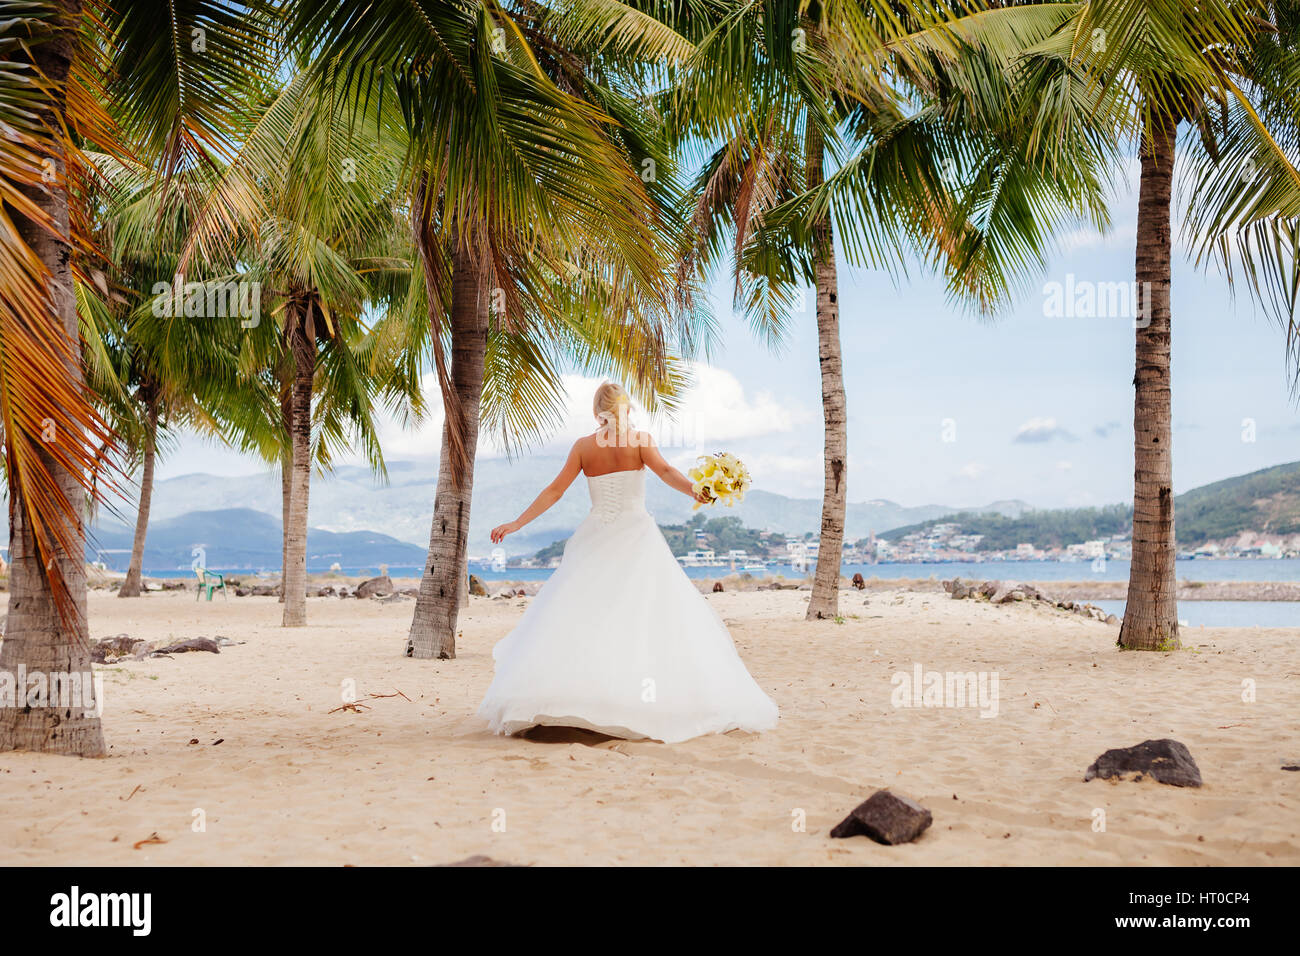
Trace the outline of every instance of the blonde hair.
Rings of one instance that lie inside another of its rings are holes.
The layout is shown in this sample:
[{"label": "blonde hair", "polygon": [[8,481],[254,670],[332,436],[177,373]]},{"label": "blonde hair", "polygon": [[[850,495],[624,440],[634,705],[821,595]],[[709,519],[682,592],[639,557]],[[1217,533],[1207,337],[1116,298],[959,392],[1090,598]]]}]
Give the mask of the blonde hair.
[{"label": "blonde hair", "polygon": [[593,414],[603,424],[621,429],[627,426],[627,416],[631,406],[631,399],[621,385],[610,382],[604,382],[597,388],[593,400]]}]

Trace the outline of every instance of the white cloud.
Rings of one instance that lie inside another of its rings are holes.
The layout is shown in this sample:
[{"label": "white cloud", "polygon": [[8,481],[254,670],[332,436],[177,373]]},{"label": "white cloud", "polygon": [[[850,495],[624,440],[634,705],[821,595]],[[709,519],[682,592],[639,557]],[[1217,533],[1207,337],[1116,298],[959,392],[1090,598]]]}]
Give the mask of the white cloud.
[{"label": "white cloud", "polygon": [[961,467],[958,471],[958,476],[968,479],[973,480],[980,478],[988,470],[986,465],[978,462],[969,462]]},{"label": "white cloud", "polygon": [[[781,400],[768,391],[747,392],[738,377],[727,369],[694,362],[690,367],[691,383],[674,414],[649,415],[639,403],[633,402],[632,422],[652,433],[663,448],[698,450],[740,440],[793,432],[797,427],[819,420],[810,410]],[[422,387],[431,412],[419,427],[403,427],[394,417],[384,414],[379,424],[380,443],[388,460],[435,457],[440,449],[443,415],[436,374],[431,371],[422,377]],[[594,429],[591,399],[602,378],[572,374],[561,377],[566,399],[558,427],[533,447],[535,452],[563,453],[576,439]],[[506,450],[487,432],[480,437],[480,456],[503,456]],[[360,464],[359,455],[349,459]]]},{"label": "white cloud", "polygon": [[1012,441],[1020,443],[1042,443],[1058,438],[1070,441],[1074,441],[1074,436],[1065,429],[1059,426],[1054,418],[1034,417],[1023,423],[1018,430]]}]

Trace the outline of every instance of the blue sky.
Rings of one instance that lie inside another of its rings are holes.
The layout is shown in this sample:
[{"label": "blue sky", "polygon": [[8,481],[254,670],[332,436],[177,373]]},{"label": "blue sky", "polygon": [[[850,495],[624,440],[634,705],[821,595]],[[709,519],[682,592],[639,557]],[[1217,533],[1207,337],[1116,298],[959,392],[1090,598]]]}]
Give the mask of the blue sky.
[{"label": "blue sky", "polygon": [[[896,283],[883,273],[840,267],[842,341],[849,412],[849,500],[887,499],[906,504],[974,505],[1016,497],[1038,507],[1107,504],[1131,499],[1134,330],[1130,318],[1045,317],[1043,288],[1047,282],[1129,282],[1133,278],[1135,189],[1119,192],[1112,207],[1113,228],[1103,237],[1084,227],[1065,238],[1047,273],[1031,281],[1010,310],[990,323],[948,302],[941,280],[916,272]],[[1176,243],[1173,294],[1174,479],[1176,492],[1300,457],[1300,414],[1290,394],[1284,332],[1241,295],[1234,301],[1222,276],[1193,267]],[[755,341],[743,319],[730,314],[730,277],[718,276],[711,290],[722,331],[721,344],[697,370],[697,382],[679,422],[653,425],[671,458],[686,464],[698,451],[731,450],[749,462],[757,487],[801,497],[818,497],[821,486],[820,388],[811,290],[777,353]],[[262,469],[259,463],[191,437],[159,467],[162,479],[194,471],[241,475]],[[560,453],[589,427],[590,393],[598,380],[569,376],[570,413],[564,427],[538,450]],[[437,419],[413,434],[390,423],[382,432],[390,460],[436,456]]]}]

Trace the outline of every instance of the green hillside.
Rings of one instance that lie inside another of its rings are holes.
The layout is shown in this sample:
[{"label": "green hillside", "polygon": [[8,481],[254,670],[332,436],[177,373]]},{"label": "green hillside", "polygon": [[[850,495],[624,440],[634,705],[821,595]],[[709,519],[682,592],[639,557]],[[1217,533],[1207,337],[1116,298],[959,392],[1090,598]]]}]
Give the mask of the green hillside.
[{"label": "green hillside", "polygon": [[[1300,533],[1300,462],[1293,462],[1206,485],[1187,492],[1175,498],[1175,523],[1179,548],[1188,548],[1248,531],[1276,534]],[[994,514],[961,513],[895,529],[883,535],[894,540],[945,521],[959,524],[964,533],[985,535],[977,550],[998,551],[1013,549],[1018,543],[1031,543],[1038,548],[1053,548],[1131,531],[1131,505],[1113,505],[1100,508],[1060,509],[1026,512],[1016,519]]]},{"label": "green hillside", "polygon": [[1300,462],[1294,462],[1213,483],[1190,491],[1176,498],[1175,521],[1179,545],[1190,546],[1236,534],[1246,530],[1274,534],[1300,533]]},{"label": "green hillside", "polygon": [[1045,510],[1026,512],[1016,519],[994,514],[959,513],[941,519],[895,529],[881,536],[894,541],[908,534],[926,530],[938,523],[956,523],[965,534],[980,534],[984,536],[976,548],[980,551],[997,551],[1014,550],[1019,543],[1030,543],[1039,548],[1053,548],[1128,532],[1131,526],[1131,508],[1122,504],[1099,508]]}]

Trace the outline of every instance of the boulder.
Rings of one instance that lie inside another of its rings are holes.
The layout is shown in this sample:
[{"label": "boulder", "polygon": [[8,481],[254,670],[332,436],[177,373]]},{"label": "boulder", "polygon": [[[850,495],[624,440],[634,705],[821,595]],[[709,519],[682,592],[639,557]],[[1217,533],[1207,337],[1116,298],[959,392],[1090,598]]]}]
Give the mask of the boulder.
[{"label": "boulder", "polygon": [[166,654],[174,654],[199,651],[204,651],[214,653],[219,653],[219,647],[216,641],[208,638],[199,637],[186,640],[164,647],[156,648],[152,653],[157,655]]},{"label": "boulder", "polygon": [[386,574],[365,581],[358,585],[355,591],[355,597],[362,599],[373,597],[382,597],[392,594],[395,589],[391,580]]},{"label": "boulder", "polygon": [[955,584],[959,581],[959,579],[955,579],[952,581],[945,580],[941,582],[942,587],[945,592],[951,593]]},{"label": "boulder", "polygon": [[469,582],[468,586],[470,595],[477,596],[487,596],[488,592],[482,581],[475,575],[471,574],[469,577]]},{"label": "boulder", "polygon": [[457,862],[440,864],[433,864],[437,867],[521,867],[526,865],[499,860],[483,855],[473,855]]},{"label": "boulder", "polygon": [[1119,626],[1122,623],[1120,618],[1114,614],[1110,614],[1105,619],[1105,623],[1109,625]]},{"label": "boulder", "polygon": [[852,586],[859,590],[865,589],[866,584],[863,576],[859,571],[852,576]]},{"label": "boulder", "polygon": [[985,581],[978,587],[978,592],[984,596],[990,598],[998,591],[999,587],[998,582],[990,581]]},{"label": "boulder", "polygon": [[720,580],[714,583],[712,589],[712,593],[720,593],[724,592],[724,588]]},{"label": "boulder", "polygon": [[975,593],[972,589],[954,580],[951,590],[951,599],[957,600],[960,599],[965,599],[971,596]]},{"label": "boulder", "polygon": [[932,815],[930,811],[908,798],[884,789],[878,791],[857,807],[829,833],[832,838],[843,838],[860,835],[864,835],[879,843],[893,845],[913,841],[932,824]]},{"label": "boulder", "polygon": [[1004,604],[1016,601],[1023,601],[1027,595],[1019,583],[1007,582],[1000,585],[990,599],[993,604]]},{"label": "boulder", "polygon": [[513,589],[507,587],[499,589],[497,593],[493,596],[496,598],[510,598],[514,597],[514,593]]},{"label": "boulder", "polygon": [[1126,780],[1126,775],[1132,774],[1137,781],[1147,774],[1161,783],[1182,787],[1199,787],[1203,785],[1200,772],[1186,745],[1171,739],[1151,739],[1133,747],[1105,751],[1087,770],[1084,780],[1117,778]]}]

